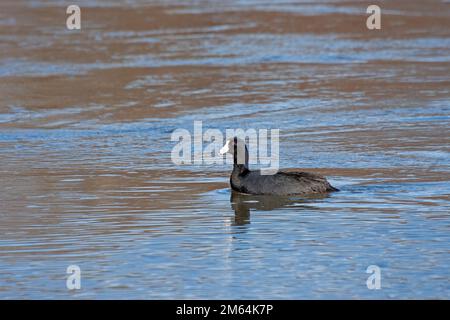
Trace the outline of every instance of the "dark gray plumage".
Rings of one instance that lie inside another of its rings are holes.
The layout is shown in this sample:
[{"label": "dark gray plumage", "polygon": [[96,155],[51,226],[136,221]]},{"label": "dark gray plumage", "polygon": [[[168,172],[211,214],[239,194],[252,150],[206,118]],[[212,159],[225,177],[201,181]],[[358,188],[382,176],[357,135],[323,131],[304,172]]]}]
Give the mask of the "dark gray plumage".
[{"label": "dark gray plumage", "polygon": [[[316,174],[305,172],[289,172],[281,171],[273,175],[261,175],[261,171],[251,171],[248,166],[248,152],[247,147],[243,141],[235,137],[234,139],[230,139],[225,146],[221,149],[221,153],[231,153],[234,157],[234,164],[230,179],[230,184],[232,189],[238,192],[249,194],[262,195],[295,195],[318,194],[330,192],[339,190],[330,185],[325,177]],[[245,154],[245,160],[238,161],[238,154]]]}]

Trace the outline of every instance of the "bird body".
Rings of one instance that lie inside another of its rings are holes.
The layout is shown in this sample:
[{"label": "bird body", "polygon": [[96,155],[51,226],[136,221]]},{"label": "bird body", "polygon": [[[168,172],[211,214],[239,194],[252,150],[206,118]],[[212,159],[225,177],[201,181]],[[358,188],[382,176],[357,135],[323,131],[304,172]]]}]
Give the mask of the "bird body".
[{"label": "bird body", "polygon": [[[225,146],[221,149],[220,153],[231,153],[234,157],[234,164],[230,179],[230,185],[233,190],[241,193],[259,195],[297,195],[318,194],[330,192],[339,190],[330,185],[325,177],[312,173],[296,171],[280,171],[272,175],[263,175],[260,170],[251,171],[248,166],[248,152],[247,147],[243,141],[235,137],[229,140]],[[245,155],[241,160],[238,154]]]}]

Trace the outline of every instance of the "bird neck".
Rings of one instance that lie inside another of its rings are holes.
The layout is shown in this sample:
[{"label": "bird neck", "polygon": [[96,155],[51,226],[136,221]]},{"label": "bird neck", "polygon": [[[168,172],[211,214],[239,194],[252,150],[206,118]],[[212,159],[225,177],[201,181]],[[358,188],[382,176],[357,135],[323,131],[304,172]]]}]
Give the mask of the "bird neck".
[{"label": "bird neck", "polygon": [[234,173],[242,174],[250,170],[249,169],[248,163],[249,161],[249,156],[247,148],[247,146],[246,145],[238,147],[236,142],[234,145],[234,152],[233,154],[234,158],[234,162],[233,173]]}]

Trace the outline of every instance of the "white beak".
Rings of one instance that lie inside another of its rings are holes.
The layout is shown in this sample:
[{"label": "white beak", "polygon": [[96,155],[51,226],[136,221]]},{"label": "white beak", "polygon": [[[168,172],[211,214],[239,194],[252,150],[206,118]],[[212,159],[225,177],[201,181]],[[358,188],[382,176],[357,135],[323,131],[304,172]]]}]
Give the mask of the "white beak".
[{"label": "white beak", "polygon": [[228,151],[229,150],[228,143],[226,144],[220,149],[219,154],[222,155],[226,154]]}]

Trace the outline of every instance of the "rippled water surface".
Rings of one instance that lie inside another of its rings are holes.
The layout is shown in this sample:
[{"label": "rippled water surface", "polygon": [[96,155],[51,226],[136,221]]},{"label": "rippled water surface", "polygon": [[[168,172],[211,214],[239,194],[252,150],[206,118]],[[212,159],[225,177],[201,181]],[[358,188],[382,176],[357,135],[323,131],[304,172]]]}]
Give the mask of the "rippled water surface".
[{"label": "rippled water surface", "polygon": [[[8,1],[0,1],[0,298],[146,298],[271,298],[275,299],[356,298],[450,298],[450,3],[446,1],[382,1],[382,30],[369,31],[366,27],[366,1],[125,1],[79,1],[82,13],[82,30],[70,31],[65,28],[65,1]],[[171,160],[171,133],[178,127],[192,132],[195,120],[203,120],[203,129],[216,128],[224,132],[228,128],[280,129],[280,167],[322,173],[341,191],[327,196],[285,199],[231,194],[228,184],[230,165],[174,165]],[[69,291],[66,287],[66,267],[77,264],[82,270],[82,290]],[[381,290],[369,290],[366,285],[368,265],[381,267]]]}]

